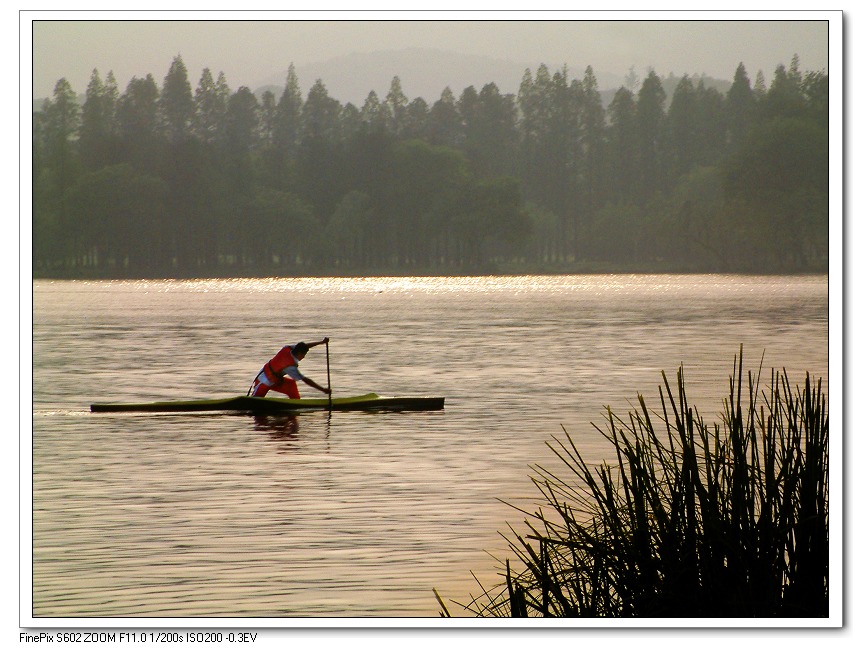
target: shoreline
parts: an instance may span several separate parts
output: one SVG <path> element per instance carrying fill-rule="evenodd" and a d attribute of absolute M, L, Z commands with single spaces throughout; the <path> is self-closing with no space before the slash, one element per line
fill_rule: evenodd
<path fill-rule="evenodd" d="M 508 264 L 495 267 L 472 269 L 474 270 L 438 268 L 413 268 L 393 267 L 373 269 L 348 269 L 330 268 L 319 270 L 297 268 L 289 272 L 273 268 L 238 268 L 231 271 L 185 271 L 138 273 L 109 272 L 98 270 L 86 272 L 41 271 L 33 270 L 31 280 L 163 280 L 167 279 L 188 280 L 204 279 L 329 278 L 433 277 L 544 276 L 579 275 L 710 275 L 775 276 L 816 276 L 829 274 L 829 266 L 805 270 L 785 271 L 774 269 L 742 269 L 686 268 L 671 267 L 661 264 L 634 264 L 626 266 L 594 264 L 547 265 L 517 264 Z"/>

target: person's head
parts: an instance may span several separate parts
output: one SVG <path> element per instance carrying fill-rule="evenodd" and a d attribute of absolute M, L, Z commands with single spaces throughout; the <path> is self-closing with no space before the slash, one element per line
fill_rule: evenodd
<path fill-rule="evenodd" d="M 302 360 L 306 355 L 309 349 L 308 345 L 303 342 L 298 342 L 293 348 L 292 353 L 298 360 Z"/>

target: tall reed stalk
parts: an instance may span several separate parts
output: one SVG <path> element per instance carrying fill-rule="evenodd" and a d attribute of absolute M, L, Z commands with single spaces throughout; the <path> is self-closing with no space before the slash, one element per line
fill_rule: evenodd
<path fill-rule="evenodd" d="M 740 348 L 720 423 L 708 425 L 688 401 L 682 368 L 678 369 L 676 392 L 662 372 L 661 409 L 653 413 L 639 395 L 639 407 L 622 419 L 607 408 L 606 430 L 597 428 L 611 444 L 615 462 L 592 466 L 585 461 L 568 432 L 548 445 L 563 463 L 564 477 L 537 466 L 533 478 L 548 508 L 527 514 L 525 534 L 510 527 L 506 539 L 519 567 L 505 560 L 504 582 L 483 591 L 461 607 L 477 616 L 685 617 L 828 617 L 828 415 L 821 383 L 806 376 L 804 387 L 791 388 L 786 372 L 772 371 L 769 389 L 759 392 L 760 373 L 743 384 L 742 352 Z M 435 590 L 444 617 L 450 613 Z"/>

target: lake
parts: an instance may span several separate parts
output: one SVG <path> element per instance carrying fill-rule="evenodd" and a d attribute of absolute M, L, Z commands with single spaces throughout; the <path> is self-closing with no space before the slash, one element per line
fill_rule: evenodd
<path fill-rule="evenodd" d="M 248 279 L 179 281 L 37 281 L 33 282 L 32 613 L 35 618 L 105 617 L 234 618 L 434 617 L 440 610 L 431 588 L 436 588 L 454 614 L 479 590 L 471 571 L 487 586 L 499 582 L 497 558 L 509 557 L 502 533 L 525 518 L 513 505 L 534 510 L 540 495 L 530 480 L 533 465 L 554 465 L 546 442 L 568 430 L 584 457 L 596 462 L 614 458 L 593 423 L 603 427 L 605 405 L 623 415 L 641 392 L 656 409 L 662 370 L 672 379 L 683 363 L 691 402 L 709 419 L 717 420 L 739 346 L 744 344 L 745 368 L 757 371 L 763 356 L 766 388 L 771 367 L 786 368 L 793 383 L 803 382 L 807 371 L 828 385 L 828 281 L 826 276 L 648 275 L 582 276 Z M 170 400 L 244 395 L 258 370 L 283 344 L 330 338 L 330 372 L 334 395 L 446 396 L 445 411 L 400 413 L 314 412 L 291 417 L 221 414 L 92 414 L 91 402 Z M 323 346 L 310 350 L 301 370 L 325 386 L 326 356 Z M 304 398 L 321 394 L 300 384 Z"/>

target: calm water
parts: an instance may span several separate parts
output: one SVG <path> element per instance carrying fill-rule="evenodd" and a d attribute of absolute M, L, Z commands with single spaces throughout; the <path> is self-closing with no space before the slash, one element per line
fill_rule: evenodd
<path fill-rule="evenodd" d="M 720 410 L 739 345 L 745 345 L 746 368 L 756 369 L 765 351 L 764 367 L 786 367 L 792 381 L 802 381 L 807 370 L 827 381 L 828 290 L 826 277 L 656 276 L 561 276 L 551 277 L 240 280 L 33 283 L 33 615 L 37 617 L 122 616 L 173 617 L 368 617 L 436 616 L 435 586 L 445 599 L 465 602 L 478 591 L 471 570 L 487 585 L 498 583 L 497 564 L 486 552 L 505 558 L 506 522 L 519 526 L 524 516 L 499 500 L 530 507 L 538 493 L 529 480 L 532 464 L 552 465 L 546 442 L 566 428 L 589 459 L 611 458 L 607 444 L 590 424 L 602 425 L 604 405 L 625 413 L 640 391 L 655 406 L 662 369 L 672 374 L 683 362 L 693 402 L 707 416 Z M 329 335 L 334 395 L 379 394 L 446 396 L 446 411 L 421 413 L 320 413 L 262 418 L 225 414 L 90 414 L 90 402 L 183 399 L 244 394 L 258 369 L 282 344 L 319 339 Z M 326 383 L 325 352 L 313 349 L 301 366 L 307 375 Z M 302 384 L 305 397 L 318 394 Z"/>

